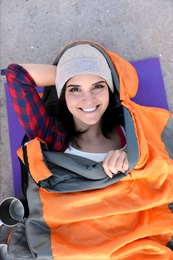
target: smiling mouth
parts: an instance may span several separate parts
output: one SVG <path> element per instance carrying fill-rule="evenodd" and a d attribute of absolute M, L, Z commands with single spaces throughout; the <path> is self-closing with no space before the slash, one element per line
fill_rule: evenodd
<path fill-rule="evenodd" d="M 100 105 L 97 105 L 97 106 L 89 108 L 79 108 L 84 112 L 91 112 L 95 111 L 98 107 Z"/>

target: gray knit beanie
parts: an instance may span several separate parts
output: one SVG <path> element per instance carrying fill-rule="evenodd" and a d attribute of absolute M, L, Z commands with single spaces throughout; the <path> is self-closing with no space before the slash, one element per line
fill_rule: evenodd
<path fill-rule="evenodd" d="M 55 83 L 58 96 L 59 97 L 60 97 L 61 91 L 66 82 L 71 78 L 78 75 L 85 74 L 92 74 L 97 75 L 105 79 L 112 92 L 114 91 L 113 83 L 112 78 L 111 71 L 108 65 L 106 60 L 100 51 L 88 44 L 80 44 L 67 49 L 60 59 L 57 66 L 56 82 Z"/>

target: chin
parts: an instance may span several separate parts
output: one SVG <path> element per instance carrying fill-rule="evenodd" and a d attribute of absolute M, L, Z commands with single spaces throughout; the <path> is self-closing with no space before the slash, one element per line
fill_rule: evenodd
<path fill-rule="evenodd" d="M 93 126 L 99 124 L 100 120 L 96 120 L 94 121 L 89 121 L 91 122 L 87 121 L 86 121 L 81 122 L 87 126 Z"/>

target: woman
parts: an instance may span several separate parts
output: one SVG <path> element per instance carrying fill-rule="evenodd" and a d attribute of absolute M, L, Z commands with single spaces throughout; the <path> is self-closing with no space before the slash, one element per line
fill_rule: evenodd
<path fill-rule="evenodd" d="M 8 253 L 18 259 L 49 259 L 85 259 L 89 260 L 98 259 L 154 259 L 173 259 L 172 242 L 173 233 L 172 200 L 173 179 L 172 148 L 172 132 L 173 116 L 166 110 L 141 106 L 133 102 L 131 98 L 135 96 L 138 86 L 138 78 L 135 70 L 127 61 L 95 44 L 81 42 L 68 45 L 57 57 L 57 66 L 47 65 L 11 65 L 3 72 L 6 76 L 14 107 L 21 123 L 30 139 L 38 137 L 47 142 L 49 149 L 61 152 L 58 157 L 56 152 L 42 151 L 41 141 L 36 138 L 18 150 L 19 157 L 29 169 L 29 183 L 27 191 L 27 197 L 29 208 L 29 217 L 17 226 L 10 239 L 8 246 Z M 35 85 L 40 86 L 51 86 L 55 83 L 59 101 L 58 116 L 50 119 L 44 106 L 35 89 Z M 128 160 L 125 150 L 126 140 L 123 128 L 121 127 L 115 101 L 116 89 L 119 93 L 124 111 L 128 150 Z M 119 172 L 112 180 L 103 174 L 99 175 L 102 170 L 100 160 L 107 175 L 111 177 L 118 171 L 126 171 L 125 175 Z M 78 157 L 73 160 L 73 154 L 83 156 L 99 162 L 97 163 Z M 0 249 L 1 253 L 7 254 L 7 246 L 1 244 Z M 63 169 L 64 163 L 68 166 L 68 171 Z M 47 155 L 56 155 L 52 158 Z M 67 155 L 63 153 L 71 153 L 72 155 Z M 80 189 L 75 188 L 80 184 Z M 131 172 L 126 177 L 127 172 Z"/>
<path fill-rule="evenodd" d="M 38 137 L 46 141 L 50 149 L 78 155 L 97 161 L 103 161 L 102 165 L 105 172 L 110 178 L 119 171 L 126 172 L 129 166 L 126 152 L 125 151 L 125 137 L 123 128 L 119 125 L 118 118 L 114 109 L 115 105 L 114 100 L 114 85 L 110 69 L 105 58 L 99 50 L 89 44 L 80 44 L 73 46 L 65 51 L 60 58 L 57 66 L 38 64 L 23 64 L 22 66 L 15 64 L 11 64 L 3 73 L 6 75 L 13 104 L 19 120 L 30 140 L 31 139 Z M 56 84 L 56 88 L 59 99 L 59 116 L 55 119 L 49 117 L 40 98 L 35 89 L 35 86 L 51 86 Z"/>

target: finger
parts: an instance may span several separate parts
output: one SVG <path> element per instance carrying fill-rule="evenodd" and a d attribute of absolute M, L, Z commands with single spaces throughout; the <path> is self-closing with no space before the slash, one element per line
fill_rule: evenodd
<path fill-rule="evenodd" d="M 129 166 L 129 165 L 127 157 L 127 153 L 126 152 L 122 152 L 122 154 L 118 157 L 116 162 L 116 166 L 115 166 L 118 171 L 126 172 L 124 171 L 128 170 Z"/>
<path fill-rule="evenodd" d="M 113 173 L 111 171 L 109 167 L 109 163 L 112 153 L 112 151 L 110 151 L 106 156 L 103 161 L 102 164 L 102 166 L 107 176 L 108 175 L 111 179 L 113 177 Z"/>
<path fill-rule="evenodd" d="M 120 171 L 124 173 L 129 167 L 129 165 L 127 157 L 127 153 L 124 151 L 120 150 L 116 150 L 114 151 L 110 151 L 105 158 L 102 164 L 104 170 L 107 175 L 111 178 L 113 177 L 113 175 Z"/>
<path fill-rule="evenodd" d="M 116 174 L 117 172 L 122 170 L 122 163 L 124 159 L 124 157 L 121 158 L 122 154 L 122 151 L 118 150 L 114 150 L 116 151 L 111 151 L 108 153 L 107 160 L 106 159 L 108 169 L 113 173 Z"/>
<path fill-rule="evenodd" d="M 127 156 L 124 161 L 123 167 L 124 171 L 127 171 L 129 168 L 129 164 Z"/>
<path fill-rule="evenodd" d="M 109 170 L 109 168 L 104 165 L 102 165 L 106 175 L 111 178 L 113 177 L 113 173 Z"/>
<path fill-rule="evenodd" d="M 127 153 L 125 151 L 119 150 L 115 150 L 117 151 L 111 151 L 108 156 L 107 159 L 107 166 L 110 171 L 115 174 L 119 171 L 124 172 L 128 169 L 128 160 L 126 160 L 127 158 Z"/>

